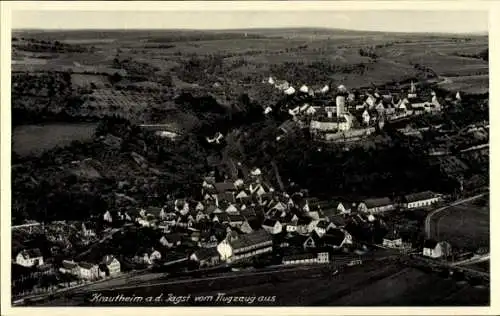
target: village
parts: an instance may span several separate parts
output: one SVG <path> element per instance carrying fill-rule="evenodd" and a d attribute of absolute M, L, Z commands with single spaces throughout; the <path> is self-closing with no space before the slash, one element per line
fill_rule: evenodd
<path fill-rule="evenodd" d="M 41 293 L 50 293 L 146 270 L 157 271 L 173 277 L 178 273 L 216 269 L 235 270 L 253 268 L 329 264 L 342 260 L 347 264 L 361 264 L 364 255 L 384 249 L 403 254 L 414 254 L 432 259 L 449 260 L 466 252 L 462 249 L 452 249 L 447 240 L 423 239 L 422 226 L 427 213 L 457 198 L 429 191 L 381 197 L 354 199 L 322 200 L 309 195 L 307 190 L 297 190 L 290 192 L 274 188 L 269 180 L 271 176 L 263 173 L 259 167 L 246 168 L 238 161 L 235 174 L 224 174 L 222 180 L 215 170 L 204 176 L 200 188 L 202 199 L 198 200 L 188 197 L 170 197 L 153 205 L 123 208 L 117 207 L 83 222 L 65 221 L 43 223 L 33 222 L 13 227 L 13 238 L 30 241 L 38 247 L 16 249 L 12 256 L 13 295 L 18 298 Z M 435 92 L 430 90 L 423 98 L 412 81 L 408 90 L 401 89 L 397 92 L 374 89 L 351 91 L 341 84 L 333 93 L 329 85 L 313 88 L 303 85 L 297 91 L 286 82 L 270 77 L 261 84 L 270 85 L 283 92 L 287 100 L 281 108 L 268 106 L 263 109 L 266 116 L 278 112 L 288 117 L 280 127 L 279 141 L 297 129 L 307 130 L 314 141 L 330 143 L 362 141 L 377 131 L 383 130 L 386 123 L 405 121 L 426 114 L 440 114 L 444 104 L 459 104 L 462 96 L 457 92 L 454 99 L 439 100 Z M 399 133 L 422 138 L 422 133 L 434 128 L 440 133 L 430 157 L 442 156 L 451 160 L 450 151 L 465 154 L 482 150 L 488 138 L 488 123 L 478 123 L 458 132 L 453 129 L 447 132 L 445 126 L 412 128 L 398 128 Z M 206 137 L 207 144 L 223 143 L 224 136 L 219 132 L 213 137 Z M 451 137 L 461 138 L 453 143 L 458 148 L 450 148 Z"/>
<path fill-rule="evenodd" d="M 423 248 L 412 237 L 403 237 L 387 215 L 393 212 L 411 212 L 415 210 L 428 209 L 440 204 L 447 197 L 431 192 L 422 192 L 391 199 L 387 197 L 353 201 L 331 201 L 327 203 L 308 197 L 306 192 L 282 193 L 269 185 L 259 168 L 255 168 L 244 178 L 216 182 L 213 174 L 207 175 L 201 185 L 203 200 L 175 199 L 166 202 L 164 206 L 122 210 L 109 210 L 100 217 L 84 222 L 68 222 L 34 223 L 13 227 L 14 232 L 24 231 L 28 235 L 37 233 L 46 237 L 50 249 L 23 249 L 13 256 L 13 289 L 19 284 L 26 293 L 26 284 L 30 284 L 40 292 L 111 278 L 139 269 L 156 268 L 163 272 L 172 273 L 188 269 L 193 270 L 227 266 L 238 268 L 278 265 L 325 264 L 336 261 L 336 256 L 349 254 L 354 262 L 358 262 L 363 253 L 374 246 L 407 252 L 412 251 L 433 258 L 445 256 L 440 244 L 434 241 L 426 241 Z M 115 243 L 124 240 L 118 237 L 128 235 L 136 240 L 125 242 L 126 254 Z M 386 228 L 377 233 L 375 227 L 381 228 L 381 222 Z M 360 230 L 374 232 L 360 235 Z M 73 252 L 73 257 L 64 256 Z"/>

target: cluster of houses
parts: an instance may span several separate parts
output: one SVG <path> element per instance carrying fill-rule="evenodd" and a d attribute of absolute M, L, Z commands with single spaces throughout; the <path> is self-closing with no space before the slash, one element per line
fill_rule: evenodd
<path fill-rule="evenodd" d="M 441 196 L 428 191 L 404 196 L 399 202 L 387 198 L 367 199 L 356 203 L 336 202 L 323 209 L 320 202 L 300 192 L 289 194 L 276 190 L 266 182 L 260 168 L 254 168 L 243 178 L 217 182 L 213 174 L 207 175 L 201 185 L 202 200 L 179 199 L 173 200 L 161 207 L 147 207 L 106 212 L 101 216 L 104 223 L 114 224 L 123 221 L 124 226 L 153 229 L 161 233 L 157 245 L 161 245 L 161 250 L 154 246 L 137 249 L 131 261 L 140 264 L 149 266 L 157 264 L 167 266 L 176 264 L 185 266 L 189 263 L 196 263 L 200 268 L 216 266 L 220 264 L 241 262 L 255 257 L 273 253 L 279 248 L 282 252 L 282 264 L 324 263 L 328 262 L 332 253 L 350 248 L 354 243 L 352 236 L 346 229 L 346 220 L 353 215 L 368 221 L 374 221 L 374 216 L 399 208 L 409 210 L 427 207 L 439 201 Z M 63 261 L 58 272 L 72 275 L 82 280 L 94 280 L 106 277 L 114 277 L 120 273 L 121 266 L 115 254 L 108 254 L 99 262 L 76 262 L 72 260 Z M 13 263 L 26 267 L 36 267 L 44 264 L 44 259 L 39 249 L 19 251 Z M 84 239 L 97 239 L 96 227 L 90 222 L 82 222 L 78 228 L 78 235 Z M 387 236 L 384 245 L 394 248 L 401 247 L 401 240 Z M 56 237 L 64 234 L 62 230 L 52 229 L 50 234 Z"/>
<path fill-rule="evenodd" d="M 287 96 L 286 106 L 278 110 L 284 111 L 290 115 L 292 121 L 298 122 L 309 127 L 311 134 L 317 138 L 334 139 L 340 134 L 345 138 L 360 138 L 361 131 L 365 135 L 370 135 L 375 127 L 382 129 L 387 121 L 396 121 L 427 113 L 441 112 L 442 107 L 435 92 L 431 92 L 429 96 L 421 97 L 417 94 L 417 90 L 413 81 L 407 93 L 395 93 L 390 91 L 368 90 L 363 93 L 356 91 L 349 91 L 343 84 L 331 90 L 329 85 L 316 89 L 311 89 L 305 84 L 297 91 L 286 82 L 281 83 L 270 76 L 267 82 L 284 91 Z M 264 110 L 264 114 L 269 114 L 275 110 L 268 105 Z M 334 100 L 331 99 L 331 92 L 335 95 Z M 460 101 L 460 96 L 458 92 L 456 98 Z"/>
<path fill-rule="evenodd" d="M 80 279 L 85 280 L 91 281 L 107 277 L 114 277 L 118 276 L 121 272 L 121 265 L 119 261 L 112 255 L 106 255 L 100 263 L 82 262 L 76 262 L 72 260 L 63 260 L 61 268 L 58 270 L 62 273 L 73 275 Z"/>

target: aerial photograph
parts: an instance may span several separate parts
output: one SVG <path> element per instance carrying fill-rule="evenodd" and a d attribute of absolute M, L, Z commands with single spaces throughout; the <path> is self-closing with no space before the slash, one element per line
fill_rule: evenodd
<path fill-rule="evenodd" d="M 489 85 L 488 11 L 358 11 L 114 11 L 14 11 L 12 15 L 11 50 L 11 263 L 11 304 L 16 310 L 26 306 L 84 306 L 89 307 L 166 306 L 490 306 Z"/>

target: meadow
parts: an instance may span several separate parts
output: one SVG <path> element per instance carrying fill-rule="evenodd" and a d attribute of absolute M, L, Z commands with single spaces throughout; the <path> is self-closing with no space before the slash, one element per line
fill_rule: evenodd
<path fill-rule="evenodd" d="M 489 247 L 490 231 L 489 206 L 480 206 L 471 202 L 450 207 L 446 210 L 436 215 L 436 219 L 433 219 L 434 225 L 435 237 L 439 240 L 446 240 L 454 247 L 465 249 L 475 250 L 481 247 Z"/>
<path fill-rule="evenodd" d="M 13 151 L 19 155 L 23 156 L 30 155 L 37 155 L 45 151 L 53 148 L 57 146 L 64 146 L 68 145 L 73 141 L 83 141 L 91 139 L 93 137 L 97 124 L 87 123 L 52 123 L 54 124 L 32 125 L 22 125 L 14 128 L 12 136 L 12 141 Z"/>

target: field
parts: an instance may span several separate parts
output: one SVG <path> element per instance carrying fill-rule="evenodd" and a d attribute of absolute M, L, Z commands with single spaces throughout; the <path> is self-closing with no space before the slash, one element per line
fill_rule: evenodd
<path fill-rule="evenodd" d="M 22 156 L 29 155 L 36 155 L 46 150 L 59 146 L 65 146 L 76 140 L 83 141 L 92 138 L 97 124 L 69 124 L 55 124 L 33 125 L 24 125 L 14 128 L 12 137 L 13 143 L 13 151 Z"/>
<path fill-rule="evenodd" d="M 433 230 L 435 237 L 439 240 L 445 240 L 451 243 L 453 247 L 464 248 L 474 250 L 480 247 L 485 247 L 489 246 L 490 221 L 489 220 L 489 206 L 474 205 L 474 202 L 471 202 L 451 207 L 433 217 Z"/>
<path fill-rule="evenodd" d="M 331 71 L 325 79 L 344 84 L 354 88 L 396 80 L 404 80 L 417 76 L 420 72 L 413 66 L 417 64 L 430 68 L 439 75 L 450 77 L 477 75 L 488 76 L 488 62 L 478 58 L 469 57 L 477 54 L 488 47 L 488 40 L 486 36 L 460 37 L 443 35 L 435 36 L 421 34 L 385 33 L 319 29 L 261 29 L 248 32 L 239 30 L 199 32 L 195 31 L 131 31 L 127 32 L 111 31 L 90 32 L 86 31 L 64 32 L 22 32 L 22 36 L 43 40 L 58 40 L 68 44 L 84 46 L 93 46 L 97 49 L 92 55 L 80 53 L 60 53 L 54 58 L 38 63 L 30 56 L 14 45 L 14 50 L 19 57 L 14 66 L 16 71 L 31 70 L 66 69 L 73 66 L 73 72 L 112 72 L 111 65 L 114 57 L 143 62 L 156 67 L 164 74 L 176 75 L 175 69 L 192 57 L 201 58 L 216 56 L 222 57 L 223 69 L 220 76 L 232 85 L 236 85 L 239 80 L 250 74 L 256 82 L 269 75 L 273 66 L 281 65 L 285 62 L 296 64 L 302 69 L 314 62 L 323 62 L 335 66 L 342 66 L 363 64 L 367 66 L 362 76 L 356 73 Z M 299 75 L 292 75 L 283 79 L 299 85 L 304 79 L 315 81 L 314 77 L 304 78 Z M 372 47 L 377 58 L 362 56 L 359 50 Z M 212 82 L 195 82 L 202 86 L 211 87 Z M 325 82 L 305 82 L 310 85 L 321 85 Z M 468 88 L 465 83 L 459 88 Z M 468 81 L 477 80 L 470 77 Z M 243 65 L 234 61 L 242 61 Z M 79 63 L 78 68 L 73 62 Z"/>
<path fill-rule="evenodd" d="M 105 76 L 99 75 L 77 74 L 72 74 L 71 77 L 71 83 L 73 88 L 90 88 L 92 84 L 96 86 L 98 88 L 104 88 L 105 84 L 109 84 L 109 80 Z"/>
<path fill-rule="evenodd" d="M 481 94 L 489 92 L 489 75 L 478 75 L 476 76 L 449 77 L 446 78 L 446 80 L 440 86 L 445 89 L 455 91 L 462 91 L 466 93 L 476 93 Z"/>

